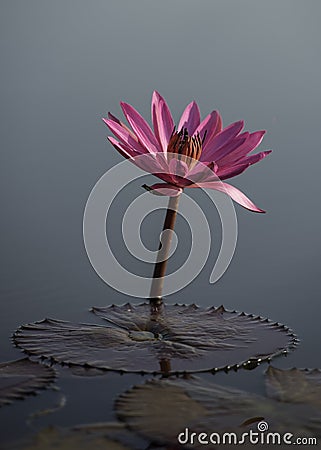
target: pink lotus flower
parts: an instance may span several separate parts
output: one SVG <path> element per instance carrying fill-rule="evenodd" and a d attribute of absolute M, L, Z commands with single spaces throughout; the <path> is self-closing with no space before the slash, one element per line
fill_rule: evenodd
<path fill-rule="evenodd" d="M 193 101 L 186 107 L 176 128 L 169 108 L 165 100 L 155 91 L 152 98 L 151 112 L 154 132 L 145 120 L 131 105 L 121 102 L 122 110 L 132 130 L 110 113 L 104 121 L 117 139 L 108 136 L 109 141 L 121 154 L 146 171 L 159 177 L 163 182 L 146 188 L 162 195 L 176 196 L 180 194 L 184 188 L 193 188 L 197 187 L 214 189 L 224 192 L 243 207 L 256 212 L 266 212 L 259 208 L 247 197 L 235 187 L 221 181 L 238 175 L 249 167 L 267 156 L 271 151 L 265 151 L 255 154 L 250 154 L 262 141 L 265 131 L 247 132 L 241 133 L 244 125 L 243 121 L 235 122 L 223 129 L 221 115 L 216 110 L 210 113 L 201 121 L 198 105 Z"/>

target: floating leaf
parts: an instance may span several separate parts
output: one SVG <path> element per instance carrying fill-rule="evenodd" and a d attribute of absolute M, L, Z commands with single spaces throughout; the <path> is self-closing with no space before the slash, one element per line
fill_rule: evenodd
<path fill-rule="evenodd" d="M 93 450 L 129 450 L 138 449 L 139 447 L 128 446 L 120 440 L 128 441 L 139 440 L 121 424 L 104 423 L 102 424 L 92 424 L 71 428 L 67 428 L 47 427 L 34 436 L 25 440 L 8 444 L 5 450 Z"/>
<path fill-rule="evenodd" d="M 236 428 L 248 418 L 258 414 L 258 409 L 256 405 L 260 403 L 260 396 L 251 396 L 247 393 L 201 382 L 197 380 L 188 381 L 180 380 L 152 380 L 137 386 L 120 396 L 116 403 L 116 411 L 119 419 L 123 421 L 134 431 L 151 440 L 155 440 L 160 443 L 177 444 L 177 436 L 187 428 L 195 433 L 217 431 Z"/>
<path fill-rule="evenodd" d="M 283 370 L 272 367 L 269 367 L 266 373 L 266 387 L 268 396 L 281 402 L 285 402 L 307 404 L 315 406 L 321 409 L 321 372 L 319 369 L 309 370 L 302 370 L 294 368 L 287 370 Z"/>
<path fill-rule="evenodd" d="M 0 407 L 10 403 L 16 399 L 21 399 L 28 395 L 36 393 L 39 389 L 43 389 L 49 386 L 55 379 L 55 371 L 51 368 L 30 360 L 27 358 L 18 360 L 0 363 Z"/>
<path fill-rule="evenodd" d="M 93 313 L 106 321 L 106 326 L 91 324 L 80 324 L 48 319 L 20 327 L 15 334 L 14 339 L 16 344 L 30 354 L 51 359 L 56 362 L 102 369 L 145 373 L 220 370 L 236 369 L 242 365 L 247 368 L 254 368 L 261 362 L 281 353 L 287 353 L 288 349 L 296 344 L 296 339 L 293 333 L 285 326 L 273 323 L 267 319 L 225 310 L 224 307 L 203 309 L 194 305 L 163 305 L 158 308 L 145 303 L 135 306 L 130 304 L 92 309 Z"/>
<path fill-rule="evenodd" d="M 293 433 L 293 440 L 296 436 L 321 438 L 321 414 L 315 409 L 306 404 L 304 408 L 297 404 L 281 403 L 268 398 L 196 379 L 190 380 L 176 379 L 148 380 L 145 384 L 136 386 L 120 396 L 116 402 L 116 411 L 119 419 L 125 422 L 128 427 L 151 441 L 174 446 L 178 444 L 178 436 L 181 435 L 181 444 L 187 444 L 189 448 L 204 448 L 204 444 L 199 443 L 196 436 L 203 432 L 208 436 L 201 438 L 209 440 L 209 436 L 214 432 L 213 443 L 209 442 L 205 447 L 211 449 L 222 448 L 216 446 L 221 443 L 224 432 L 235 433 L 235 439 L 242 439 L 242 434 L 251 431 L 262 434 L 268 430 L 272 433 Z M 261 427 L 267 423 L 267 430 Z M 191 433 L 196 433 L 192 439 Z M 193 438 L 194 444 L 190 445 Z"/>

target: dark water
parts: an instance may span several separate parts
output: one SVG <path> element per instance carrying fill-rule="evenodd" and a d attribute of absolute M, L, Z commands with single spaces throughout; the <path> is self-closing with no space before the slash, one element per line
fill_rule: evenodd
<path fill-rule="evenodd" d="M 91 267 L 83 245 L 82 218 L 88 195 L 99 177 L 122 159 L 106 141 L 107 131 L 100 119 L 109 109 L 120 116 L 119 99 L 127 100 L 149 119 L 151 94 L 155 88 L 168 100 L 176 121 L 187 102 L 197 100 L 203 116 L 215 108 L 219 109 L 226 124 L 243 118 L 249 130 L 267 129 L 261 149 L 273 149 L 273 154 L 232 182 L 269 213 L 265 215 L 252 214 L 237 206 L 239 237 L 235 256 L 227 272 L 216 285 L 208 284 L 212 266 L 208 263 L 195 281 L 180 292 L 168 298 L 168 302 L 194 302 L 202 306 L 223 304 L 229 308 L 263 315 L 291 326 L 303 341 L 301 347 L 286 359 L 275 360 L 277 367 L 320 367 L 320 197 L 320 80 L 321 76 L 319 2 L 311 1 L 306 4 L 297 0 L 258 2 L 254 0 L 200 1 L 99 1 L 90 2 L 68 0 L 51 2 L 19 1 L 2 3 L 0 23 L 1 70 L 0 74 L 2 163 L 1 167 L 1 280 L 0 357 L 2 361 L 19 358 L 22 354 L 11 345 L 10 335 L 21 324 L 48 317 L 79 321 L 95 321 L 88 313 L 88 307 L 132 301 L 103 283 Z M 112 419 L 112 403 L 119 392 L 140 381 L 141 377 L 110 374 L 103 378 L 73 380 L 66 374 L 58 383 L 69 398 L 66 407 L 40 422 L 63 425 Z M 3 438 L 26 432 L 25 415 L 53 401 L 49 393 L 2 409 L 0 413 L 0 425 Z M 216 376 L 215 381 L 257 392 L 263 391 L 262 368 L 255 371 Z M 201 193 L 193 193 L 207 215 L 212 230 L 220 237 L 217 214 Z M 149 217 L 143 227 L 149 246 L 158 237 L 160 223 L 158 215 Z M 114 247 L 122 248 L 121 237 L 115 228 Z M 184 220 L 178 222 L 177 233 L 185 233 Z M 209 258 L 214 258 L 219 244 L 215 241 Z"/>

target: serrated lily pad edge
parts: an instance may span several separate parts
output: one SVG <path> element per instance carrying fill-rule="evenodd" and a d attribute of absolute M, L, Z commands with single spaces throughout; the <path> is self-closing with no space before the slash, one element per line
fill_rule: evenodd
<path fill-rule="evenodd" d="M 212 306 L 205 308 L 199 306 L 194 303 L 190 304 L 184 304 L 176 303 L 170 306 L 187 307 L 192 307 L 196 309 L 202 309 L 205 311 L 211 310 L 220 311 L 247 317 L 254 321 L 258 321 L 262 323 L 268 323 L 286 334 L 289 338 L 289 344 L 284 348 L 273 353 L 266 357 L 258 358 L 254 357 L 236 364 L 205 369 L 193 370 L 178 370 L 166 372 L 166 374 L 160 370 L 146 371 L 148 370 L 134 370 L 107 368 L 99 368 L 89 363 L 82 364 L 74 363 L 66 363 L 58 361 L 56 358 L 43 356 L 38 357 L 31 352 L 22 348 L 16 343 L 15 338 L 16 334 L 23 330 L 25 325 L 21 325 L 12 335 L 12 341 L 14 346 L 19 349 L 28 356 L 47 364 L 50 367 L 56 364 L 62 367 L 82 367 L 89 370 L 94 369 L 106 373 L 111 372 L 121 374 L 137 374 L 142 376 L 149 375 L 155 375 L 178 376 L 188 374 L 210 373 L 214 374 L 220 372 L 238 371 L 240 369 L 244 369 L 251 370 L 264 363 L 270 364 L 271 360 L 279 356 L 286 356 L 298 346 L 300 341 L 295 332 L 289 327 L 279 322 L 275 322 L 268 318 L 253 314 L 226 309 L 223 305 L 216 307 Z M 46 318 L 32 323 L 39 324 L 49 321 L 55 321 L 56 319 Z M 112 304 L 107 306 L 113 307 L 117 306 L 120 307 L 133 306 L 129 303 L 121 305 Z M 91 323 L 81 323 L 85 325 L 101 327 L 105 328 L 105 326 Z M 136 307 L 146 305 L 146 302 L 135 305 Z M 88 311 L 93 311 L 96 307 L 91 307 Z M 61 322 L 69 323 L 69 321 L 60 321 Z"/>
<path fill-rule="evenodd" d="M 50 377 L 48 373 L 48 382 L 42 386 L 30 387 L 29 389 L 21 393 L 14 394 L 11 398 L 4 399 L 2 405 L 0 403 L 0 408 L 10 405 L 18 400 L 21 401 L 25 400 L 29 397 L 36 396 L 44 391 L 53 387 L 58 377 L 58 373 L 56 369 L 50 364 L 43 360 L 39 361 L 39 358 L 35 361 L 27 355 L 24 359 L 44 367 L 51 370 Z M 4 361 L 9 363 L 14 361 Z M 25 353 L 27 352 L 22 352 Z M 15 360 L 18 361 L 20 360 Z"/>

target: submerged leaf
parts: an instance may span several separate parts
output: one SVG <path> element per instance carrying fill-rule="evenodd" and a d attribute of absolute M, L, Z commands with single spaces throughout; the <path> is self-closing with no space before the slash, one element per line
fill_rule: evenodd
<path fill-rule="evenodd" d="M 93 313 L 106 322 L 105 326 L 92 324 L 80 324 L 48 319 L 20 327 L 15 334 L 14 339 L 16 344 L 30 354 L 52 359 L 57 362 L 109 370 L 127 371 L 144 373 L 196 371 L 237 369 L 242 365 L 247 368 L 258 365 L 262 361 L 281 353 L 286 353 L 291 346 L 295 345 L 295 336 L 288 328 L 265 319 L 231 311 L 226 311 L 223 307 L 203 309 L 194 305 L 164 305 L 155 308 L 146 303 L 139 305 L 110 306 L 103 308 L 92 308 Z"/>
<path fill-rule="evenodd" d="M 178 442 L 176 437 L 187 428 L 195 433 L 218 431 L 222 430 L 225 425 L 227 429 L 236 428 L 244 422 L 250 416 L 257 414 L 257 405 L 261 399 L 257 396 L 250 396 L 249 394 L 196 380 L 189 381 L 183 380 L 151 380 L 142 385 L 136 386 L 120 396 L 116 403 L 116 411 L 119 419 L 123 421 L 133 430 L 145 437 L 160 443 L 174 444 Z"/>
<path fill-rule="evenodd" d="M 216 449 L 222 443 L 224 433 L 234 433 L 237 440 L 242 440 L 243 433 L 247 433 L 251 430 L 260 435 L 265 433 L 264 439 L 268 430 L 272 433 L 292 433 L 294 437 L 300 436 L 321 438 L 321 414 L 314 408 L 308 405 L 303 408 L 297 404 L 281 403 L 255 394 L 221 386 L 198 379 L 188 380 L 178 379 L 154 380 L 147 381 L 144 385 L 136 386 L 120 396 L 116 402 L 116 412 L 119 418 L 131 429 L 151 441 L 174 446 L 178 444 L 178 436 L 181 435 L 181 440 L 191 448 L 204 448 L 204 444 L 197 441 L 197 437 L 201 433 L 207 434 L 201 438 L 209 441 L 205 448 Z M 248 433 L 241 447 L 247 448 L 245 444 L 249 444 Z M 213 441 L 208 440 L 213 432 Z M 261 427 L 267 424 L 267 430 Z M 191 439 L 195 442 L 191 446 Z M 196 433 L 193 438 L 191 433 Z"/>
<path fill-rule="evenodd" d="M 272 367 L 269 367 L 266 373 L 266 385 L 267 393 L 269 397 L 281 402 L 285 402 L 307 404 L 315 406 L 321 409 L 321 372 L 319 369 L 309 370 L 302 370 L 294 368 L 287 370 L 283 370 Z"/>
<path fill-rule="evenodd" d="M 60 429 L 61 428 L 51 427 L 45 428 L 36 435 L 31 438 L 19 442 L 15 442 L 5 447 L 5 450 L 94 450 L 130 450 L 130 448 L 105 435 L 109 431 L 108 426 L 105 426 L 104 430 Z"/>
<path fill-rule="evenodd" d="M 26 395 L 35 394 L 39 389 L 43 389 L 49 386 L 55 379 L 55 371 L 51 368 L 30 360 L 27 358 L 18 360 L 0 363 L 0 407 L 10 403 L 16 399 L 23 399 Z"/>

